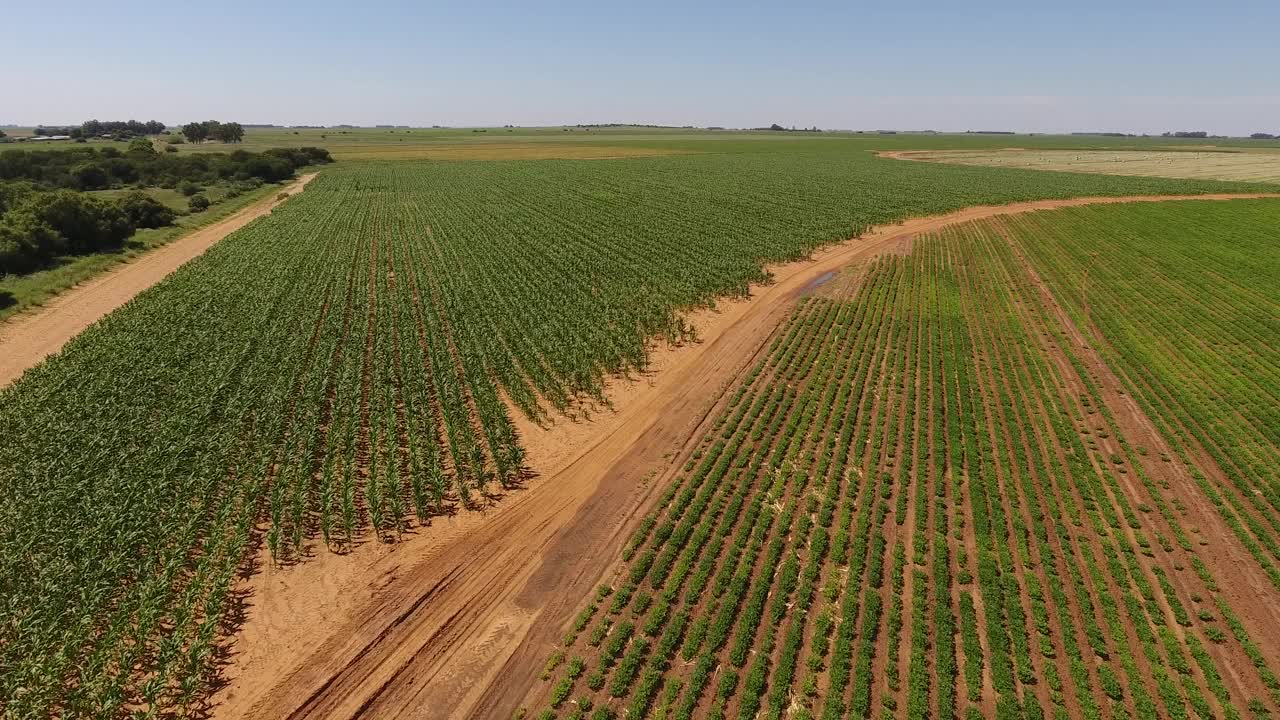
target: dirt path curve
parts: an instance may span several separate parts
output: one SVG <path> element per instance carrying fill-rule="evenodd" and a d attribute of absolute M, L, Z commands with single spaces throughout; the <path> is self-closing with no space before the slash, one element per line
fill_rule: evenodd
<path fill-rule="evenodd" d="M 126 263 L 115 266 L 88 280 L 59 294 L 41 307 L 19 314 L 0 324 L 0 389 L 15 381 L 27 370 L 58 351 L 69 341 L 98 320 L 164 278 L 186 262 L 201 254 L 228 235 L 269 212 L 282 201 L 276 195 L 254 203 L 221 220 L 196 230 Z M 301 177 L 283 191 L 291 196 L 298 193 L 317 173 L 311 173 Z"/>
<path fill-rule="evenodd" d="M 724 302 L 690 318 L 702 342 L 654 352 L 653 373 L 636 381 L 613 383 L 609 392 L 616 410 L 587 423 L 562 422 L 549 430 L 522 424 L 530 465 L 542 475 L 489 510 L 446 518 L 393 546 L 369 542 L 344 557 L 321 551 L 315 559 L 291 569 L 268 568 L 247 582 L 248 606 L 243 630 L 230 641 L 224 686 L 212 700 L 214 718 L 511 718 L 578 605 L 616 558 L 625 539 L 683 457 L 679 452 L 713 412 L 724 393 L 759 353 L 800 296 L 824 274 L 898 248 L 916 234 L 980 218 L 1099 203 L 1280 197 L 1260 194 L 1069 199 L 977 207 L 874 229 L 860 237 L 820 251 L 810 260 L 770 267 L 775 283 L 754 289 L 750 299 Z"/>

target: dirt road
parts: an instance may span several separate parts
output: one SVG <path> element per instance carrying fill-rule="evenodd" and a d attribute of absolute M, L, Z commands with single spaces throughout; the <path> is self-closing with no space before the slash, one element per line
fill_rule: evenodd
<path fill-rule="evenodd" d="M 201 254 L 228 235 L 269 212 L 282 201 L 273 196 L 259 201 L 229 216 L 160 247 L 132 261 L 115 267 L 58 295 L 41 307 L 15 316 L 0 324 L 0 389 L 15 381 L 28 369 L 59 350 L 69 341 L 96 321 L 158 282 L 188 261 Z M 301 177 L 283 191 L 291 195 L 298 193 L 317 174 L 313 173 Z"/>
<path fill-rule="evenodd" d="M 487 511 L 445 518 L 392 546 L 369 542 L 344 557 L 322 551 L 317 558 L 290 569 L 268 568 L 250 580 L 247 621 L 230 645 L 225 687 L 213 698 L 215 718 L 509 718 L 523 698 L 578 603 L 612 563 L 626 536 L 682 461 L 683 449 L 714 409 L 724 393 L 757 355 L 798 298 L 829 272 L 901 248 L 913 235 L 980 218 L 1089 204 L 1187 199 L 1216 200 L 1280 195 L 1085 198 L 978 207 L 881 228 L 817 253 L 811 260 L 771 267 L 775 283 L 755 289 L 748 300 L 728 301 L 691 317 L 702 342 L 654 351 L 654 371 L 644 378 L 615 382 L 609 392 L 616 410 L 587 423 L 562 422 L 551 428 L 521 427 L 531 464 L 541 475 Z"/>

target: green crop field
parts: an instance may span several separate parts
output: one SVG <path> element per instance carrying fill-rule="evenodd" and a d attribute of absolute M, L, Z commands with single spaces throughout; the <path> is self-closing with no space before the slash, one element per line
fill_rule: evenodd
<path fill-rule="evenodd" d="M 681 313 L 768 281 L 763 264 L 796 258 L 877 224 L 978 205 L 1030 199 L 1269 190 L 1266 186 L 969 167 L 878 159 L 873 149 L 1002 142 L 984 139 L 613 133 L 594 144 L 655 150 L 640 158 L 339 162 L 293 198 L 111 314 L 0 395 L 0 707 L 10 717 L 145 717 L 200 708 L 216 678 L 237 576 L 261 548 L 284 564 L 375 538 L 390 540 L 436 516 L 486 505 L 489 495 L 528 479 L 513 411 L 538 421 L 604 401 L 603 378 L 644 368 L 653 339 L 688 335 Z M 580 627 L 548 705 L 588 692 L 598 705 L 741 714 L 800 703 L 827 717 L 895 707 L 906 713 L 1054 711 L 1174 716 L 1204 708 L 1280 707 L 1270 694 L 1241 695 L 1238 683 L 1274 683 L 1250 635 L 1212 588 L 1230 580 L 1196 564 L 1199 546 L 1133 448 L 1079 437 L 1080 418 L 1118 438 L 1084 374 L 1074 392 L 1038 342 L 1052 329 L 992 225 L 922 241 L 912 257 L 875 264 L 853 299 L 808 301 L 688 474 L 637 541 L 621 582 Z M 1274 376 L 1274 246 L 1266 240 L 1275 201 L 1214 206 L 1214 222 L 1190 214 L 1176 232 L 1220 230 L 1212 275 L 1184 280 L 1229 285 L 1203 325 L 1248 311 L 1256 321 L 1204 338 L 1116 336 L 1115 356 L 1170 432 L 1197 440 L 1231 478 L 1276 459 L 1271 386 L 1228 374 L 1181 407 L 1165 399 L 1228 360 Z M 1026 219 L 1008 225 L 1046 279 L 1068 293 L 1089 244 L 1120 256 L 1105 275 L 1091 271 L 1089 315 L 1111 333 L 1101 314 L 1143 301 L 1120 283 L 1138 272 L 1176 273 L 1192 239 L 1145 258 L 1141 239 L 1077 231 L 1093 215 L 1078 212 L 1063 241 Z M 1272 474 L 1233 483 L 1222 509 L 1264 560 L 1275 546 Z M 1222 676 L 1221 662 L 1239 656 L 1259 665 L 1245 681 Z M 1256 236 L 1248 246 L 1223 245 L 1243 216 Z M 1135 482 L 1151 495 L 1146 511 L 1119 489 Z M 521 142 L 568 143 L 550 129 Z M 1188 349 L 1195 360 L 1150 361 Z M 1193 452 L 1169 461 L 1201 467 Z"/>
<path fill-rule="evenodd" d="M 623 550 L 617 567 L 575 616 L 532 696 L 529 717 L 798 718 L 1217 718 L 1268 717 L 1280 707 L 1269 599 L 1276 596 L 1276 375 L 1280 365 L 1278 201 L 1098 206 L 965 224 L 916 241 L 909 256 L 884 258 L 865 269 L 850 296 L 806 299 L 702 439 L 690 445 L 685 466 Z M 1229 539 L 1199 525 L 1219 512 L 1253 558 L 1228 559 Z M 1158 437 L 1127 421 L 1135 416 L 1116 397 L 1132 391 L 1158 425 Z M 1063 322 L 1075 324 L 1100 350 L 1074 339 Z"/>
<path fill-rule="evenodd" d="M 461 160 L 609 158 L 623 156 L 698 152 L 705 153 L 846 151 L 850 149 L 919 151 L 932 150 L 971 152 L 1015 147 L 1038 150 L 1141 150 L 1150 151 L 1218 149 L 1237 151 L 1280 148 L 1280 141 L 1258 141 L 1235 138 L 1181 139 L 1158 137 L 1111 137 L 1096 135 L 1014 135 L 847 132 L 796 133 L 644 127 L 638 126 L 596 127 L 567 127 L 475 128 L 313 128 L 247 127 L 243 141 L 232 146 L 216 142 L 174 145 L 178 152 L 224 152 L 235 149 L 261 151 L 277 147 L 321 146 L 329 149 L 338 160 L 411 159 Z M 72 141 L 0 144 L 0 152 L 7 148 L 60 149 L 86 146 Z M 125 152 L 129 143 L 92 140 L 89 147 L 111 146 Z M 30 133 L 30 129 L 6 131 L 15 138 Z M 156 144 L 165 146 L 169 137 L 161 136 Z"/>
<path fill-rule="evenodd" d="M 1097 339 L 1108 360 L 1183 461 L 1196 468 L 1195 483 L 1258 563 L 1273 586 L 1280 590 L 1280 427 L 1280 240 L 1280 202 L 1256 201 L 1211 208 L 1182 203 L 1158 208 L 1072 210 L 1049 224 L 1035 217 L 1018 220 L 1012 228 L 1081 330 Z"/>

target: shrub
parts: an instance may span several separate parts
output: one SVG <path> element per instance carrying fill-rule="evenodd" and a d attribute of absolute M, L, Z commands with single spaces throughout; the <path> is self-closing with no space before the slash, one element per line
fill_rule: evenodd
<path fill-rule="evenodd" d="M 9 209 L 14 208 L 37 191 L 36 186 L 29 182 L 0 182 L 0 216 Z"/>
<path fill-rule="evenodd" d="M 0 275 L 28 273 L 38 268 L 65 248 L 65 240 L 49 225 L 28 212 L 11 212 L 0 219 Z"/>
<path fill-rule="evenodd" d="M 197 194 L 190 197 L 189 206 L 191 212 L 201 212 L 207 209 L 211 204 L 208 198 L 201 194 Z"/>
<path fill-rule="evenodd" d="M 35 194 L 23 205 L 37 218 L 48 224 L 64 238 L 67 252 L 82 253 L 118 248 L 134 229 L 125 213 L 116 202 L 66 190 Z"/>
<path fill-rule="evenodd" d="M 143 192 L 135 191 L 127 194 L 118 201 L 122 210 L 135 228 L 156 228 L 171 225 L 177 215 L 172 209 Z"/>
<path fill-rule="evenodd" d="M 144 156 L 155 154 L 155 149 L 151 140 L 146 138 L 135 138 L 129 144 L 127 152 L 131 154 L 138 154 Z"/>
<path fill-rule="evenodd" d="M 70 171 L 77 188 L 83 190 L 94 190 L 106 188 L 110 185 L 110 176 L 104 165 L 94 162 L 88 162 L 75 165 Z"/>

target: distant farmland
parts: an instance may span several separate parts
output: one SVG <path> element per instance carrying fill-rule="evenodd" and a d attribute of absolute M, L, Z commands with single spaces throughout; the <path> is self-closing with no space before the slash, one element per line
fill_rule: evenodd
<path fill-rule="evenodd" d="M 1151 176 L 1190 179 L 1242 181 L 1280 183 L 1280 148 L 1267 148 L 1254 152 L 1225 151 L 1205 152 L 1189 150 L 1176 151 L 1142 150 L 1119 151 L 1081 150 L 1021 150 L 912 152 L 904 153 L 903 158 L 981 166 L 1138 176 Z"/>
<path fill-rule="evenodd" d="M 862 716 L 1241 717 L 1279 712 L 1280 503 L 1277 499 L 1276 199 L 1090 208 L 997 219 L 892 238 L 892 257 L 792 286 L 780 279 L 770 312 L 731 314 L 816 253 L 828 262 L 873 227 L 984 206 L 1036 201 L 1267 192 L 1275 186 L 907 162 L 878 158 L 873 151 L 910 146 L 973 150 L 1019 139 L 625 132 L 567 142 L 568 129 L 541 129 L 481 143 L 462 131 L 353 131 L 306 191 L 238 231 L 92 326 L 0 394 L 0 708 L 13 717 L 148 717 L 205 713 L 230 672 L 239 717 L 405 716 L 517 703 L 545 661 L 546 675 L 527 698 L 530 716 Z M 657 349 L 675 358 L 698 347 L 678 386 L 650 365 Z M 720 344 L 700 345 L 689 316 L 718 317 Z M 537 442 L 559 443 L 556 468 L 528 461 Z M 610 385 L 629 376 L 640 404 L 622 408 Z M 523 644 L 552 627 L 559 650 Z M 591 599 L 581 594 L 623 552 Z"/>

